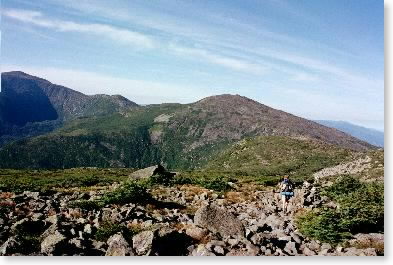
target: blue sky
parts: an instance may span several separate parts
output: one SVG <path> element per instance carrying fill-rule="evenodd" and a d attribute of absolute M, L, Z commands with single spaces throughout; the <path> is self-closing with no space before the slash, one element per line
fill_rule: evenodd
<path fill-rule="evenodd" d="M 384 130 L 384 4 L 382 0 L 239 0 L 235 1 L 203 0 L 198 1 L 184 0 L 114 0 L 110 1 L 64 0 L 3 0 L 1 10 L 1 71 L 21 70 L 80 91 L 87 94 L 120 94 L 140 104 L 171 102 L 190 103 L 207 96 L 226 93 L 243 95 L 270 106 L 310 119 L 345 120 L 368 127 Z"/>

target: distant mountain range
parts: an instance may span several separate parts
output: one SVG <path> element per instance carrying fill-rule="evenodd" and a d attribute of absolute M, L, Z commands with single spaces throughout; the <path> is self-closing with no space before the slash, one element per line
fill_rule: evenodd
<path fill-rule="evenodd" d="M 95 95 L 91 96 L 85 95 L 69 88 L 53 84 L 49 81 L 20 72 L 8 72 L 1 75 L 2 87 L 0 94 L 0 146 L 8 142 L 21 138 L 43 134 L 58 128 L 65 122 L 80 117 L 105 115 L 138 106 L 137 104 L 121 96 Z"/>
<path fill-rule="evenodd" d="M 316 120 L 315 122 L 319 123 L 326 126 L 333 128 L 335 128 L 352 136 L 379 147 L 384 147 L 384 133 L 380 131 L 352 124 L 348 122 L 343 121 L 321 120 Z"/>
<path fill-rule="evenodd" d="M 3 142 L 3 146 L 0 150 L 0 168 L 64 168 L 88 166 L 109 167 L 131 167 L 140 168 L 157 163 L 161 163 L 172 169 L 186 169 L 201 168 L 226 150 L 236 148 L 238 142 L 247 139 L 266 136 L 290 138 L 300 142 L 292 145 L 300 148 L 304 145 L 318 145 L 323 150 L 327 144 L 340 149 L 363 151 L 374 149 L 372 145 L 351 136 L 345 133 L 267 106 L 248 98 L 237 95 L 225 95 L 211 96 L 191 104 L 161 104 L 141 106 L 122 97 L 102 95 L 88 96 L 65 87 L 52 84 L 49 81 L 20 72 L 2 73 L 2 91 L 0 95 L 0 138 Z M 273 140 L 268 145 L 284 145 L 288 140 Z M 265 143 L 263 139 L 255 142 Z M 275 154 L 264 154 L 270 157 Z M 289 151 L 289 155 L 297 150 Z"/>

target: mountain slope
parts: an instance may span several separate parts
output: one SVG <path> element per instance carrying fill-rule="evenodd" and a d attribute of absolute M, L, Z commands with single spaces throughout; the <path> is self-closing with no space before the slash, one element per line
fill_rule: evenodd
<path fill-rule="evenodd" d="M 360 126 L 352 124 L 348 122 L 342 121 L 320 120 L 316 120 L 316 122 L 329 127 L 334 128 L 335 128 L 352 136 L 379 147 L 383 147 L 384 145 L 384 133 L 380 131 Z"/>
<path fill-rule="evenodd" d="M 237 95 L 220 95 L 206 98 L 188 106 L 183 112 L 177 114 L 169 123 L 169 127 L 179 130 L 187 130 L 187 135 L 191 138 L 195 138 L 195 141 L 189 146 L 189 150 L 202 145 L 222 139 L 231 140 L 239 140 L 245 136 L 262 135 L 289 136 L 296 136 L 319 140 L 329 143 L 356 150 L 366 150 L 372 146 L 346 134 L 337 130 L 326 127 L 309 120 L 304 119 L 282 111 L 274 109 L 253 100 Z"/>
<path fill-rule="evenodd" d="M 49 81 L 20 72 L 7 72 L 1 74 L 2 82 L 2 88 L 0 94 L 0 146 L 7 142 L 25 137 L 29 137 L 39 135 L 60 127 L 65 122 L 79 117 L 86 116 L 105 115 L 126 110 L 130 108 L 137 107 L 138 105 L 121 96 L 95 95 L 89 96 L 65 87 L 53 84 Z"/>
<path fill-rule="evenodd" d="M 237 142 L 219 154 L 210 161 L 205 168 L 205 170 L 223 172 L 237 172 L 238 174 L 264 176 L 274 176 L 291 175 L 294 177 L 311 177 L 312 173 L 324 168 L 338 164 L 344 161 L 349 160 L 358 153 L 347 149 L 325 143 L 317 140 L 303 139 L 281 136 L 258 136 L 260 137 L 247 138 Z"/>
<path fill-rule="evenodd" d="M 67 120 L 82 116 L 91 115 L 99 115 L 117 112 L 132 107 L 138 106 L 136 103 L 132 102 L 121 96 L 96 95 L 88 96 L 66 87 L 53 84 L 49 81 L 20 72 L 8 72 L 2 74 L 2 90 L 0 97 L 4 97 L 5 105 L 2 110 L 5 114 L 5 120 L 12 124 L 23 125 L 28 122 L 59 119 L 63 120 Z"/>
<path fill-rule="evenodd" d="M 119 167 L 143 167 L 155 162 L 160 162 L 172 169 L 181 169 L 202 168 L 214 157 L 234 143 L 246 137 L 263 136 L 285 136 L 317 140 L 321 142 L 355 150 L 366 150 L 373 147 L 368 144 L 341 132 L 269 107 L 244 97 L 228 95 L 210 97 L 189 105 L 171 104 L 151 105 L 105 116 L 98 116 L 76 119 L 57 131 L 47 135 L 11 144 L 6 146 L 0 150 L 0 167 L 9 167 L 56 168 L 80 166 Z"/>

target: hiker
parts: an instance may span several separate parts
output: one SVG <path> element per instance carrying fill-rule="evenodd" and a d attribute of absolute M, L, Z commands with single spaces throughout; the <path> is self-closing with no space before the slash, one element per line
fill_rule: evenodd
<path fill-rule="evenodd" d="M 282 202 L 282 208 L 284 213 L 288 212 L 287 211 L 287 208 L 289 201 L 290 198 L 294 196 L 294 185 L 291 181 L 288 176 L 284 176 L 282 181 L 279 185 Z"/>

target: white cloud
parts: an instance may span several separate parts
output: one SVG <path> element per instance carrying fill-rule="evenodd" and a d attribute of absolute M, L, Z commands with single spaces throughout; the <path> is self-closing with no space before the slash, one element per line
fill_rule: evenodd
<path fill-rule="evenodd" d="M 27 10 L 13 9 L 7 9 L 2 11 L 2 15 L 26 23 L 32 24 L 36 26 L 53 29 L 62 32 L 75 32 L 93 34 L 108 38 L 123 43 L 145 48 L 153 48 L 155 45 L 153 38 L 144 34 L 126 29 L 125 29 L 103 24 L 83 24 L 70 21 L 57 20 L 53 19 L 47 19 L 39 12 Z"/>
<path fill-rule="evenodd" d="M 211 63 L 223 66 L 224 67 L 239 71 L 245 72 L 258 75 L 265 74 L 270 70 L 268 68 L 258 64 L 253 63 L 243 60 L 235 58 L 220 55 L 216 54 L 204 49 L 194 48 L 189 48 L 180 46 L 173 44 L 169 45 L 169 49 L 180 55 L 185 55 L 191 57 L 195 59 L 203 59 Z"/>

